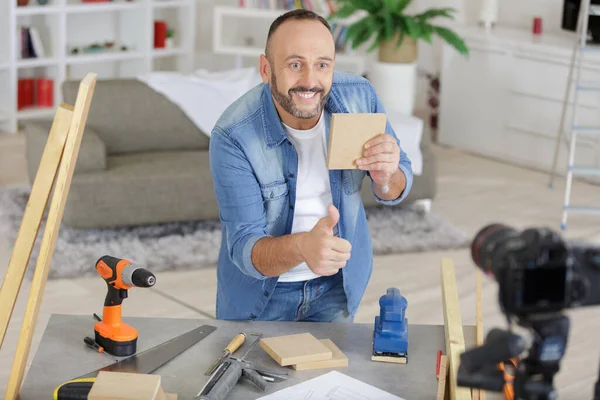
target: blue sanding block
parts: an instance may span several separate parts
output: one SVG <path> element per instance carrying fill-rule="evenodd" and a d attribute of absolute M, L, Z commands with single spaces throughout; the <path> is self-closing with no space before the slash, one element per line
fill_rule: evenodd
<path fill-rule="evenodd" d="M 407 363 L 408 355 L 408 323 L 405 314 L 407 306 L 407 301 L 405 297 L 401 295 L 399 289 L 395 288 L 389 288 L 384 296 L 379 299 L 380 309 L 380 315 L 375 317 L 373 343 L 373 349 L 372 360 L 377 361 L 397 363 Z"/>

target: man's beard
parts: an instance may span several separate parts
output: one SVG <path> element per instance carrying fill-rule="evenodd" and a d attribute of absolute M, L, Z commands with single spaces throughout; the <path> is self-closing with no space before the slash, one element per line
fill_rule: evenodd
<path fill-rule="evenodd" d="M 297 118 L 304 119 L 311 119 L 317 117 L 322 111 L 325 103 L 330 92 L 325 93 L 324 89 L 316 87 L 312 88 L 308 88 L 299 86 L 290 89 L 287 95 L 278 90 L 276 78 L 273 72 L 271 75 L 271 92 L 276 101 L 278 102 L 285 111 Z M 314 92 L 315 96 L 320 93 L 321 100 L 315 106 L 313 110 L 302 110 L 298 108 L 294 102 L 293 97 L 293 92 Z"/>

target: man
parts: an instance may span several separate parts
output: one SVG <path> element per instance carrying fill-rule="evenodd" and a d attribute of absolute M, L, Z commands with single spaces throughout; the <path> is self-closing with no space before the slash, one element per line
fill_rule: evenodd
<path fill-rule="evenodd" d="M 216 123 L 210 141 L 210 162 L 222 224 L 222 241 L 218 264 L 217 318 L 241 320 L 352 321 L 373 269 L 371 240 L 361 197 L 361 184 L 366 173 L 370 175 L 373 194 L 379 203 L 391 205 L 401 202 L 411 189 L 413 179 L 411 165 L 388 122 L 385 132 L 366 144 L 363 158 L 357 161 L 358 169 L 328 171 L 325 163 L 331 113 L 380 113 L 384 110 L 372 86 L 363 77 L 334 72 L 335 47 L 329 24 L 311 11 L 295 10 L 281 16 L 273 22 L 268 35 L 265 54 L 260 57 L 260 71 L 264 84 L 258 85 L 232 104 Z"/>

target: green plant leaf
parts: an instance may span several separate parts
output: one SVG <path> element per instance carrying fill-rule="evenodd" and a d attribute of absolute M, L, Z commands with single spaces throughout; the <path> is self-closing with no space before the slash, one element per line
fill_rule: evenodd
<path fill-rule="evenodd" d="M 367 50 L 369 53 L 373 51 L 378 48 L 383 39 L 385 39 L 385 32 L 380 30 L 372 44 Z"/>
<path fill-rule="evenodd" d="M 414 17 L 421 20 L 428 20 L 437 17 L 443 17 L 447 18 L 454 19 L 453 13 L 457 11 L 452 8 L 443 8 L 441 9 L 430 9 L 420 14 L 415 15 Z"/>
<path fill-rule="evenodd" d="M 391 12 L 395 12 L 399 11 L 399 7 L 400 3 L 403 0 L 383 0 L 383 11 L 388 14 Z"/>
<path fill-rule="evenodd" d="M 357 22 L 348 27 L 346 35 L 346 40 L 350 42 L 353 50 L 357 48 L 364 43 L 375 33 L 373 29 L 375 17 L 371 15 L 367 15 Z"/>
<path fill-rule="evenodd" d="M 388 13 L 386 13 L 383 17 L 383 33 L 384 31 L 383 39 L 387 41 L 391 40 L 393 38 L 396 28 L 395 30 L 394 20 L 392 14 Z"/>
<path fill-rule="evenodd" d="M 403 41 L 405 35 L 407 31 L 407 27 L 406 22 L 404 17 L 396 15 L 394 18 L 396 29 L 397 30 L 399 35 L 397 39 L 397 41 L 395 47 L 396 50 L 400 47 Z"/>
<path fill-rule="evenodd" d="M 406 26 L 406 30 L 409 35 L 410 36 L 416 39 L 419 38 L 420 34 L 421 31 L 420 26 L 414 18 L 409 16 L 405 16 L 403 19 Z"/>
<path fill-rule="evenodd" d="M 409 5 L 412 0 L 400 0 L 399 3 L 397 11 L 400 13 L 401 12 Z"/>
<path fill-rule="evenodd" d="M 438 35 L 444 40 L 451 46 L 455 48 L 460 54 L 467 55 L 469 54 L 469 50 L 464 42 L 456 33 L 451 30 L 447 28 L 438 26 L 433 27 L 434 32 Z"/>
<path fill-rule="evenodd" d="M 365 10 L 371 14 L 375 14 L 381 9 L 383 5 L 382 0 L 348 0 L 351 5 L 355 7 L 355 9 L 360 10 Z"/>
<path fill-rule="evenodd" d="M 429 43 L 432 43 L 432 39 L 433 27 L 432 25 L 425 22 L 421 22 L 419 23 L 420 29 L 420 38 Z"/>

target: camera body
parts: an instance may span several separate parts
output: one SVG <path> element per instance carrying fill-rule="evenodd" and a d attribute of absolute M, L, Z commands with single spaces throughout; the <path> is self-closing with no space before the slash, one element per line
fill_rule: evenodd
<path fill-rule="evenodd" d="M 556 233 L 546 228 L 532 228 L 521 232 L 501 224 L 493 224 L 485 227 L 476 235 L 471 247 L 473 260 L 487 275 L 491 275 L 499 284 L 499 301 L 503 311 L 507 314 L 521 318 L 538 314 L 556 313 L 566 309 L 600 304 L 600 248 L 589 247 L 583 244 L 567 243 Z"/>

